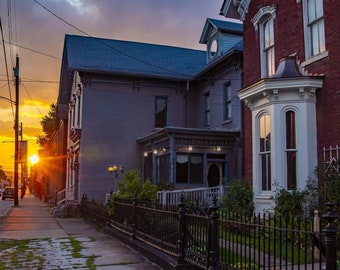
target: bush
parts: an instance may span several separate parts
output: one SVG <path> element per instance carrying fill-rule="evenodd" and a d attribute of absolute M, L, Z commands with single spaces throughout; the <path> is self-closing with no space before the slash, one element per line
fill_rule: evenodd
<path fill-rule="evenodd" d="M 242 181 L 236 179 L 230 181 L 226 191 L 226 195 L 224 195 L 222 199 L 222 203 L 221 207 L 226 210 L 237 213 L 245 213 L 248 217 L 252 215 L 254 211 L 253 192 L 251 187 L 246 183 Z"/>
<path fill-rule="evenodd" d="M 305 204 L 306 200 L 306 196 L 307 192 L 305 190 L 301 191 L 295 190 L 289 191 L 285 189 L 281 188 L 276 193 L 274 197 L 275 204 L 274 209 L 274 211 L 275 215 L 285 217 L 292 217 L 294 216 L 299 217 L 303 217 L 304 215 L 304 209 L 303 205 Z"/>
<path fill-rule="evenodd" d="M 122 181 L 118 182 L 119 192 L 116 194 L 111 194 L 107 204 L 107 210 L 110 215 L 112 215 L 114 211 L 114 199 L 117 198 L 124 199 L 128 199 L 132 200 L 136 195 L 137 199 L 148 202 L 154 202 L 157 200 L 157 196 L 158 186 L 152 184 L 150 180 L 148 180 L 144 183 L 142 183 L 139 171 L 137 170 L 130 170 L 132 171 L 127 171 Z"/>

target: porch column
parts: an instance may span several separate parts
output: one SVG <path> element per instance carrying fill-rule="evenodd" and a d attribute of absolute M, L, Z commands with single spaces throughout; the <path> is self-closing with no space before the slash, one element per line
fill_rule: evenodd
<path fill-rule="evenodd" d="M 170 155 L 170 177 L 171 181 L 175 186 L 175 182 L 176 162 L 175 144 L 175 139 L 173 135 L 171 135 L 169 139 Z"/>

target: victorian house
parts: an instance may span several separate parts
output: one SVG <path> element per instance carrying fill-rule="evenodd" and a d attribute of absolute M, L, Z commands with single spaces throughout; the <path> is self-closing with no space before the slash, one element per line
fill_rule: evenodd
<path fill-rule="evenodd" d="M 244 165 L 244 176 L 253 186 L 257 212 L 272 207 L 272 196 L 277 186 L 289 190 L 305 188 L 307 178 L 315 178 L 314 170 L 325 163 L 327 168 L 338 156 L 338 147 L 340 140 L 340 124 L 339 117 L 340 111 L 338 106 L 340 77 L 337 75 L 340 61 L 339 47 L 340 33 L 338 25 L 340 5 L 340 1 L 310 0 L 244 0 L 238 1 L 224 0 L 221 10 L 221 16 L 243 20 L 244 62 L 244 86 L 238 93 L 243 105 L 244 124 L 243 129 L 244 135 L 243 139 L 245 152 Z"/>
<path fill-rule="evenodd" d="M 207 50 L 203 51 L 160 45 L 118 40 L 69 35 L 65 36 L 61 70 L 59 94 L 57 104 L 58 117 L 66 125 L 66 151 L 67 160 L 65 186 L 70 199 L 79 200 L 85 193 L 89 199 L 103 199 L 106 194 L 117 189 L 117 182 L 123 178 L 125 171 L 140 170 L 143 180 L 149 179 L 154 183 L 160 182 L 171 183 L 175 189 L 224 185 L 231 179 L 240 178 L 242 174 L 241 115 L 241 104 L 236 92 L 242 88 L 243 71 L 242 66 L 242 24 L 226 21 L 207 19 L 199 43 L 206 44 Z"/>

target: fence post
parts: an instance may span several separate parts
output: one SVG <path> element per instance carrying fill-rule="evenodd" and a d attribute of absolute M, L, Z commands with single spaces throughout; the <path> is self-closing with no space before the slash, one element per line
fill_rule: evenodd
<path fill-rule="evenodd" d="M 133 217 L 132 232 L 131 239 L 136 239 L 137 223 L 137 215 L 136 211 L 137 203 L 137 195 L 135 192 L 132 204 L 132 219 Z"/>
<path fill-rule="evenodd" d="M 86 194 L 83 194 L 82 197 L 80 207 L 81 205 L 80 210 L 81 208 L 81 213 L 82 215 L 85 210 L 86 210 L 87 206 L 88 199 Z"/>
<path fill-rule="evenodd" d="M 327 208 L 328 212 L 322 216 L 322 217 L 326 219 L 328 223 L 324 229 L 322 230 L 325 234 L 326 252 L 326 269 L 329 270 L 336 270 L 336 262 L 337 258 L 336 253 L 336 239 L 337 229 L 334 223 L 334 221 L 338 218 L 336 213 L 334 212 L 334 208 L 335 204 L 331 202 L 327 202 Z"/>
<path fill-rule="evenodd" d="M 177 261 L 179 264 L 183 264 L 184 262 L 185 254 L 185 250 L 184 245 L 186 237 L 185 222 L 185 207 L 184 196 L 183 193 L 180 197 L 179 209 L 178 211 L 179 215 L 178 226 L 178 241 L 177 239 L 178 247 L 178 256 Z"/>
<path fill-rule="evenodd" d="M 217 268 L 218 256 L 218 222 L 219 216 L 217 212 L 218 208 L 217 203 L 217 199 L 215 195 L 213 199 L 213 204 L 210 208 L 211 212 L 210 217 L 210 230 L 209 234 L 210 234 L 209 240 L 210 238 L 210 243 L 208 246 L 210 247 L 209 254 L 209 270 L 216 270 Z"/>

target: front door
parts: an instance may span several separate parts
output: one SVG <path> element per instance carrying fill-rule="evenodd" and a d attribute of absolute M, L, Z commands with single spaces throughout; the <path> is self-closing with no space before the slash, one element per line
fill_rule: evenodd
<path fill-rule="evenodd" d="M 208 186 L 211 187 L 219 186 L 221 177 L 220 173 L 220 169 L 218 165 L 214 163 L 212 164 L 210 164 L 208 172 Z"/>

